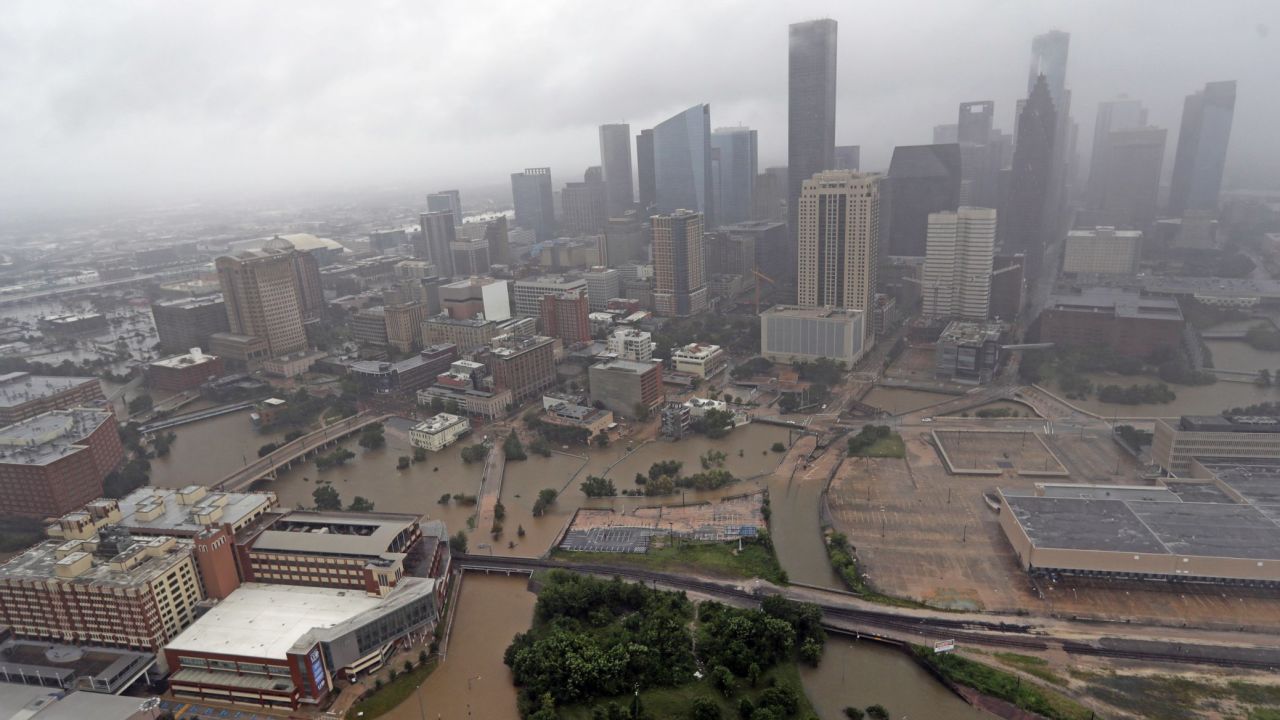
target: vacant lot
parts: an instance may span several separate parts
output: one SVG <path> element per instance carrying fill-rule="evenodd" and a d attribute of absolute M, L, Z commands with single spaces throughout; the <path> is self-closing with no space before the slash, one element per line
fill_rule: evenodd
<path fill-rule="evenodd" d="M 958 472 L 971 471 L 992 476 L 1022 474 L 1036 474 L 1044 476 L 1067 475 L 1067 469 L 1049 449 L 1038 433 L 1017 431 L 957 430 L 937 430 L 933 434 L 948 457 L 953 469 Z"/>

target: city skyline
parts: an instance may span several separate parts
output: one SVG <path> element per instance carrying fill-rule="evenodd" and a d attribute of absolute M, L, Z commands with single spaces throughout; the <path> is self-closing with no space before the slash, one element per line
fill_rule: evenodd
<path fill-rule="evenodd" d="M 424 192 L 440 187 L 502 186 L 502 177 L 521 167 L 549 166 L 564 178 L 599 162 L 598 125 L 625 121 L 640 129 L 696 102 L 714 105 L 713 127 L 744 124 L 760 132 L 760 168 L 786 162 L 786 25 L 818 17 L 856 19 L 838 4 L 814 3 L 794 8 L 763 9 L 715 55 L 677 38 L 681 63 L 646 62 L 626 93 L 598 85 L 614 64 L 629 65 L 640 51 L 635 40 L 606 26 L 606 67 L 581 76 L 564 53 L 547 50 L 539 63 L 486 57 L 458 79 L 482 90 L 406 99 L 384 91 L 420 81 L 440 59 L 428 54 L 391 50 L 322 76 L 340 60 L 314 61 L 305 51 L 257 38 L 292 17 L 268 17 L 248 31 L 229 21 L 189 24 L 203 34 L 198 38 L 179 31 L 160 44 L 140 41 L 126 25 L 170 33 L 168 15 L 119 8 L 117 21 L 97 31 L 83 54 L 151 83 L 145 88 L 77 60 L 32 53 L 27 45 L 9 47 L 10 105 L 29 109 L 10 123 L 2 147 L 16 169 L 0 187 L 0 196 L 12 208 L 168 203 L 195 198 L 207 201 L 289 192 L 379 189 L 421 184 Z M 1143 15 L 1139 6 L 1114 8 L 1105 21 L 1055 5 L 1015 9 L 954 39 L 944 25 L 958 11 L 943 7 L 916 15 L 934 58 L 947 59 L 947 72 L 909 59 L 873 70 L 865 60 L 891 46 L 897 31 L 854 35 L 838 60 L 836 143 L 861 145 L 863 170 L 885 169 L 892 146 L 926 143 L 932 126 L 952 120 L 957 103 L 984 98 L 996 101 L 995 126 L 1011 132 L 1015 102 L 1023 93 L 1029 39 L 1055 26 L 1073 35 L 1068 81 L 1081 128 L 1080 148 L 1087 148 L 1096 103 L 1123 93 L 1141 94 L 1157 127 L 1177 128 L 1183 98 L 1209 81 L 1238 79 L 1243 99 L 1233 133 L 1225 187 L 1255 182 L 1280 153 L 1266 141 L 1267 108 L 1263 69 L 1279 62 L 1262 4 L 1185 8 L 1166 23 L 1140 25 L 1156 47 L 1186 45 L 1192 32 L 1233 39 L 1231 54 L 1128 53 L 1126 46 Z M 23 8 L 19 18 L 38 31 L 83 33 L 92 13 L 66 14 L 55 7 Z M 272 74 L 220 57 L 226 48 L 251 43 L 265 45 L 263 62 L 280 68 Z M 571 76 L 577 84 L 569 102 L 549 104 L 542 93 L 524 102 L 522 82 L 563 94 Z M 320 34 L 350 29 L 334 14 L 304 21 Z M 692 28 L 712 23 L 714 13 L 696 8 L 687 10 Z M 389 14 L 410 28 L 423 19 L 394 9 Z M 151 78 L 160 57 L 168 61 L 170 77 Z M 35 84 L 37 78 L 58 78 L 74 71 L 79 80 Z M 362 34 L 351 41 L 354 49 L 372 40 Z M 526 112 L 500 112 L 498 107 L 526 106 Z M 637 20 L 643 28 L 656 19 L 646 14 Z M 449 22 L 473 22 L 465 13 Z"/>

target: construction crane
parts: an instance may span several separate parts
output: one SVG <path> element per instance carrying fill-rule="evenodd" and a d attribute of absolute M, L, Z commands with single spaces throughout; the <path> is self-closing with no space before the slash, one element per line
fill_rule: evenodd
<path fill-rule="evenodd" d="M 757 267 L 753 267 L 752 273 L 756 280 L 754 284 L 754 292 L 755 314 L 759 316 L 760 310 L 760 285 L 759 281 L 763 280 L 776 287 L 776 281 L 759 271 Z"/>

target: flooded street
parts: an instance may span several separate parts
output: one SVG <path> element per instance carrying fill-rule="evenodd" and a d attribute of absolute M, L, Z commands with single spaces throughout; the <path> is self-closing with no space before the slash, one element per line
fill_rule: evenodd
<path fill-rule="evenodd" d="M 991 717 L 975 710 L 940 684 L 927 672 L 898 650 L 872 642 L 858 642 L 833 636 L 828 638 L 822 661 L 817 668 L 801 666 L 801 675 L 807 695 L 822 720 L 836 720 L 843 717 L 843 707 L 852 706 L 862 709 L 872 704 L 884 705 L 891 718 L 913 720 L 978 720 Z"/>
<path fill-rule="evenodd" d="M 475 574 L 467 575 L 460 594 L 446 661 L 433 671 L 419 691 L 421 698 L 411 697 L 393 711 L 383 716 L 391 720 L 419 720 L 423 717 L 444 720 L 464 720 L 471 718 L 490 720 L 518 720 L 516 693 L 509 670 L 503 662 L 503 653 L 516 633 L 526 631 L 531 625 L 536 596 L 526 590 L 527 577 Z"/>

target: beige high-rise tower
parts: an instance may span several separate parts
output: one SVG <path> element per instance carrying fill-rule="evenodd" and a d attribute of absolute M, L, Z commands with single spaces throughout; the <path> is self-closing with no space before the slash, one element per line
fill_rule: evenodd
<path fill-rule="evenodd" d="M 704 234 L 704 215 L 686 210 L 678 210 L 670 215 L 656 215 L 651 218 L 653 238 L 652 249 L 656 286 L 653 294 L 655 311 L 662 316 L 688 316 L 704 312 L 708 306 L 708 291 L 705 265 Z"/>
<path fill-rule="evenodd" d="M 818 173 L 802 184 L 798 206 L 797 263 L 798 304 L 802 307 L 835 307 L 869 312 L 873 305 L 877 273 L 880 200 L 879 189 L 880 175 L 840 171 Z M 864 323 L 864 347 L 869 347 L 875 339 L 868 323 Z"/>
<path fill-rule="evenodd" d="M 922 287 L 923 315 L 928 318 L 956 318 L 984 320 L 988 317 L 997 219 L 997 211 L 989 208 L 962 206 L 955 212 L 946 211 L 928 215 L 926 259 Z"/>
<path fill-rule="evenodd" d="M 294 251 L 266 248 L 258 251 L 245 251 L 232 256 L 224 256 L 216 258 L 216 266 L 222 288 L 231 332 L 265 339 L 272 357 L 306 349 L 307 344 L 303 321 L 304 310 L 300 282 L 295 268 Z"/>

